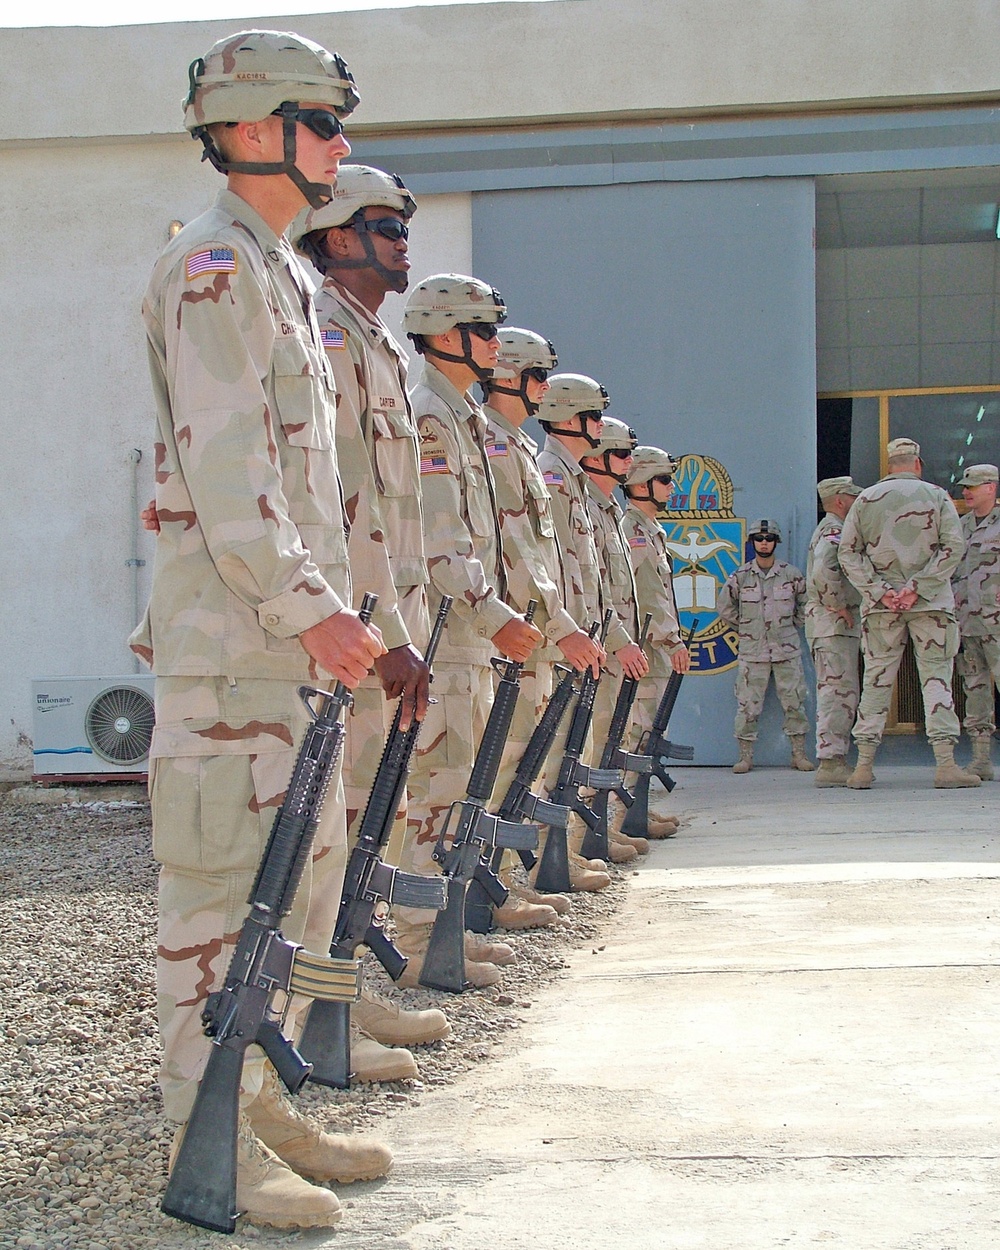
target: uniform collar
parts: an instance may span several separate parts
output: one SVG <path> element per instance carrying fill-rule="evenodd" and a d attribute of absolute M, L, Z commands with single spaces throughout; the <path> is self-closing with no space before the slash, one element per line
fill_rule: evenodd
<path fill-rule="evenodd" d="M 537 444 L 524 431 L 523 426 L 519 427 L 510 422 L 506 417 L 491 406 L 487 404 L 483 410 L 488 420 L 510 439 L 527 451 L 534 457 L 537 453 Z"/>
<path fill-rule="evenodd" d="M 285 267 L 294 256 L 289 244 L 283 236 L 276 235 L 272 228 L 244 199 L 228 189 L 223 189 L 219 194 L 216 202 L 219 209 L 247 228 L 257 241 L 264 256 L 272 266 Z"/>
<path fill-rule="evenodd" d="M 543 450 L 557 459 L 566 469 L 579 479 L 587 480 L 585 472 L 579 463 L 559 440 L 551 434 L 547 434 L 544 445 Z"/>
<path fill-rule="evenodd" d="M 481 421 L 484 419 L 482 410 L 471 397 L 470 393 L 460 394 L 455 387 L 429 360 L 425 359 L 420 382 L 441 398 L 460 418 L 468 420 L 474 418 Z"/>

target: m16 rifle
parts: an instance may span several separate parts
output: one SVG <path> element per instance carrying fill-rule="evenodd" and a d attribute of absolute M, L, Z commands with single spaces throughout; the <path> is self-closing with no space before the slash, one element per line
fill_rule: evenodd
<path fill-rule="evenodd" d="M 448 906 L 437 915 L 419 978 L 420 984 L 457 993 L 465 989 L 465 891 L 483 857 L 491 857 L 496 847 L 532 851 L 538 845 L 538 827 L 502 819 L 485 811 L 492 793 L 519 692 L 523 662 L 493 659 L 492 664 L 500 676 L 493 704 L 472 769 L 465 799 L 453 804 L 433 854 L 441 865 L 448 890 Z M 480 880 L 493 902 L 501 902 L 507 892 L 493 872 L 483 871 Z M 530 624 L 538 601 L 531 600 L 524 618 Z M 446 847 L 448 829 L 454 820 L 455 827 L 450 848 Z"/>
<path fill-rule="evenodd" d="M 329 954 L 333 961 L 352 961 L 362 943 L 371 950 L 393 980 L 398 980 L 408 961 L 385 933 L 385 909 L 392 904 L 439 911 L 448 901 L 444 877 L 413 874 L 385 864 L 380 854 L 388 842 L 403 793 L 421 722 L 414 719 L 405 731 L 400 728 L 403 706 L 399 703 L 360 824 L 357 842 L 348 859 L 339 912 Z M 350 1003 L 318 1000 L 311 1005 L 298 1049 L 312 1065 L 311 1080 L 337 1089 L 350 1086 Z M 441 602 L 424 658 L 429 667 L 432 663 L 454 598 L 446 595 Z"/>
<path fill-rule="evenodd" d="M 640 750 L 653 761 L 651 768 L 639 774 L 630 806 L 621 827 L 623 833 L 632 836 L 645 836 L 648 830 L 649 812 L 649 790 L 651 778 L 655 775 L 669 794 L 675 787 L 675 782 L 667 771 L 667 762 L 670 758 L 687 761 L 694 759 L 694 747 L 672 743 L 665 736 L 677 699 L 684 674 L 673 671 L 668 679 L 649 732 L 640 741 Z M 689 646 L 698 627 L 699 619 L 695 617 L 684 643 Z"/>
<path fill-rule="evenodd" d="M 621 784 L 609 789 L 598 789 L 590 803 L 591 812 L 597 817 L 597 823 L 587 828 L 581 848 L 581 856 L 609 860 L 609 827 L 608 814 L 610 793 L 616 793 L 628 808 L 632 803 L 632 795 L 625 786 L 624 773 L 631 770 L 640 773 L 651 771 L 654 762 L 647 756 L 631 754 L 621 748 L 621 744 L 628 730 L 635 698 L 639 687 L 639 679 L 624 674 L 622 679 L 600 762 L 601 769 L 620 769 L 624 777 Z M 645 648 L 652 616 L 647 614 L 644 620 L 639 641 L 640 648 Z"/>
<path fill-rule="evenodd" d="M 605 770 L 590 768 L 580 763 L 580 756 L 584 749 L 593 714 L 594 699 L 600 680 L 588 669 L 581 678 L 578 700 L 571 719 L 557 782 L 549 796 L 549 801 L 566 807 L 579 816 L 591 828 L 599 820 L 579 794 L 582 785 L 598 790 L 615 788 L 623 783 L 623 775 L 619 769 Z M 566 892 L 571 890 L 569 870 L 567 827 L 550 826 L 536 877 L 536 889 L 546 892 Z M 600 641 L 604 642 L 614 613 L 609 609 L 604 616 L 599 635 Z"/>
<path fill-rule="evenodd" d="M 235 1230 L 239 1096 L 246 1049 L 255 1042 L 263 1049 L 290 1092 L 295 1093 L 309 1076 L 310 1066 L 282 1031 L 282 1017 L 271 1009 L 276 993 L 283 992 L 286 1004 L 293 993 L 348 1002 L 357 1001 L 362 979 L 358 960 L 335 962 L 309 953 L 283 937 L 279 922 L 289 912 L 310 852 L 328 785 L 342 750 L 344 731 L 342 714 L 352 701 L 346 685 L 337 682 L 330 693 L 303 685 L 298 692 L 312 719 L 297 756 L 288 789 L 274 822 L 248 902 L 251 907 L 239 935 L 223 989 L 209 996 L 201 1017 L 211 1043 L 209 1057 L 160 1207 L 165 1214 L 214 1231 L 229 1233 Z M 378 596 L 365 595 L 360 612 L 362 622 L 369 624 Z"/>

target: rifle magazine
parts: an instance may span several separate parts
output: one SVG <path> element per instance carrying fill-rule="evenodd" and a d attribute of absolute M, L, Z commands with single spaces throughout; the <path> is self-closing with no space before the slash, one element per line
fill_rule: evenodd
<path fill-rule="evenodd" d="M 296 953 L 289 987 L 292 992 L 323 1001 L 346 1002 L 357 1002 L 360 996 L 363 979 L 362 963 L 359 959 L 332 959 L 300 949 Z"/>

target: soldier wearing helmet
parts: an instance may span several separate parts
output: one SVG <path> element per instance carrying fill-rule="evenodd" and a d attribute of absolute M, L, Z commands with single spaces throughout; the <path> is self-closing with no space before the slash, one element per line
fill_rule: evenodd
<path fill-rule="evenodd" d="M 358 101 L 344 62 L 307 40 L 282 32 L 250 31 L 223 39 L 191 67 L 185 122 L 228 181 L 214 207 L 176 234 L 154 268 L 143 306 L 157 413 L 156 508 L 160 529 L 150 605 L 131 643 L 157 672 L 156 727 L 149 766 L 155 853 L 159 863 L 158 1000 L 163 1051 L 161 1081 L 166 1115 L 184 1125 L 210 1048 L 199 1019 L 206 995 L 222 986 L 259 858 L 287 783 L 306 719 L 296 688 L 323 675 L 356 686 L 384 649 L 378 629 L 366 627 L 353 609 L 333 428 L 334 391 L 310 298 L 310 282 L 282 233 L 306 202 L 328 199 L 339 162 L 349 151 L 340 123 Z M 380 1144 L 322 1134 L 292 1108 L 261 1053 L 246 1057 L 241 1104 L 246 1116 L 238 1150 L 237 1200 L 251 1220 L 279 1227 L 329 1227 L 342 1215 L 336 1195 L 301 1178 L 350 1180 L 385 1173 L 392 1158 Z M 345 861 L 345 811 L 338 772 L 314 840 L 311 879 L 300 887 L 284 933 L 321 951 L 329 941 L 329 897 L 339 898 Z"/>
<path fill-rule="evenodd" d="M 536 723 L 553 688 L 553 664 L 565 660 L 579 670 L 600 664 L 604 651 L 576 622 L 562 602 L 560 555 L 552 516 L 550 494 L 537 463 L 537 446 L 523 428 L 527 418 L 535 413 L 549 388 L 548 375 L 559 363 L 551 342 L 530 330 L 504 327 L 500 331 L 500 354 L 492 376 L 483 383 L 486 400 L 486 453 L 493 475 L 507 589 L 507 602 L 522 613 L 533 598 L 538 604 L 534 620 L 545 636 L 547 646 L 534 657 L 531 667 L 522 674 L 522 688 L 494 790 L 502 795 L 512 779 Z M 566 911 L 568 899 L 522 890 L 506 873 L 502 874 L 512 893 L 504 907 L 494 909 L 493 921 L 500 927 L 522 928 L 557 922 L 555 907 Z M 557 771 L 559 759 L 556 755 L 553 767 Z"/>
<path fill-rule="evenodd" d="M 399 176 L 365 165 L 341 164 L 331 201 L 322 207 L 302 209 L 289 230 L 290 241 L 324 277 L 315 301 L 323 346 L 336 383 L 336 443 L 346 509 L 351 523 L 348 549 L 357 599 L 367 591 L 380 595 L 375 619 L 388 652 L 376 662 L 376 674 L 365 678 L 355 691 L 343 767 L 349 844 L 353 839 L 377 770 L 397 698 L 404 698 L 404 729 L 411 714 L 422 720 L 428 700 L 428 672 L 420 653 L 427 642 L 428 626 L 417 432 L 406 388 L 408 357 L 378 314 L 387 293 L 404 291 L 408 283 L 408 231 L 417 203 Z M 365 990 L 352 1011 L 352 1022 L 370 1035 L 352 1038 L 351 1058 L 357 1080 L 407 1080 L 417 1075 L 416 1062 L 402 1046 L 437 1040 L 451 1031 L 440 1010 L 410 1011 Z M 405 800 L 399 817 L 399 837 L 405 825 Z M 382 1041 L 397 1048 L 387 1052 Z"/>
<path fill-rule="evenodd" d="M 435 703 L 429 709 L 410 775 L 407 827 L 399 866 L 428 874 L 438 871 L 432 855 L 451 803 L 465 794 L 473 760 L 493 701 L 491 659 L 497 650 L 509 658 L 526 661 L 543 637 L 507 600 L 507 585 L 494 499 L 494 484 L 486 453 L 486 419 L 470 388 L 490 376 L 499 356 L 498 331 L 507 314 L 499 292 L 474 277 L 446 272 L 422 280 L 408 295 L 403 326 L 425 363 L 411 399 L 419 436 L 424 540 L 432 611 L 443 594 L 455 599 L 435 660 Z M 434 917 L 426 911 L 395 908 L 398 942 L 410 961 L 400 984 L 418 983 Z M 476 986 L 495 984 L 500 975 L 497 963 L 514 961 L 511 947 L 470 937 L 467 942 L 466 979 Z"/>
<path fill-rule="evenodd" d="M 670 672 L 686 673 L 690 666 L 690 656 L 681 636 L 672 583 L 672 562 L 658 518 L 664 516 L 673 488 L 674 461 L 667 452 L 653 446 L 636 446 L 623 489 L 627 501 L 623 523 L 623 529 L 633 570 L 640 618 L 651 617 L 645 650 L 650 667 L 649 672 L 640 682 L 634 707 L 635 724 L 634 747 L 650 728 Z M 671 837 L 680 824 L 676 818 L 650 812 L 649 833 L 651 837 Z"/>
<path fill-rule="evenodd" d="M 622 675 L 640 679 L 648 673 L 648 661 L 638 642 L 640 631 L 635 583 L 622 524 L 622 510 L 613 493 L 616 487 L 624 484 L 632 462 L 632 453 L 638 441 L 634 429 L 621 421 L 604 416 L 601 433 L 591 454 L 582 456 L 581 463 L 587 478 L 587 505 L 594 528 L 598 556 L 600 593 L 599 615 L 611 606 L 616 614 L 607 637 L 608 677 L 599 687 L 594 705 L 593 728 L 595 765 L 606 741 Z M 630 837 L 619 830 L 624 810 L 618 807 L 609 823 L 609 851 L 613 862 L 627 862 L 648 851 L 648 841 L 641 837 Z"/>
<path fill-rule="evenodd" d="M 582 374 L 562 373 L 548 377 L 549 389 L 539 402 L 537 418 L 547 435 L 537 462 L 551 497 L 552 516 L 561 557 L 562 597 L 570 616 L 584 629 L 600 618 L 601 584 L 594 528 L 587 505 L 587 476 L 579 461 L 584 453 L 594 448 L 600 437 L 604 410 L 610 401 L 606 389 L 594 379 Z M 599 870 L 599 861 L 586 861 L 579 855 L 586 829 L 579 817 L 571 813 L 569 828 L 569 878 L 573 891 L 597 891 L 610 885 L 610 874 Z"/>
<path fill-rule="evenodd" d="M 719 593 L 716 606 L 720 618 L 739 632 L 739 656 L 736 683 L 737 711 L 734 729 L 741 756 L 732 771 L 743 774 L 751 770 L 758 722 L 771 676 L 784 713 L 784 730 L 791 744 L 793 769 L 812 772 L 815 767 L 805 754 L 805 737 L 808 726 L 805 714 L 805 686 L 798 629 L 803 625 L 806 594 L 805 578 L 797 568 L 775 558 L 776 544 L 781 541 L 781 529 L 773 519 L 764 518 L 752 522 L 748 533 L 756 555 L 731 574 Z"/>

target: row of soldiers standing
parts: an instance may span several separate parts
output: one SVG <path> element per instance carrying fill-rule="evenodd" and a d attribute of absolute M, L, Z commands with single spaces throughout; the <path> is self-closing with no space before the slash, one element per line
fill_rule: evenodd
<path fill-rule="evenodd" d="M 149 761 L 155 856 L 160 863 L 157 971 L 164 1110 L 179 1127 L 170 1163 L 177 1157 L 208 1053 L 200 1013 L 225 976 L 250 888 L 307 721 L 297 686 L 337 679 L 354 691 L 344 756 L 333 777 L 284 935 L 320 954 L 330 947 L 349 845 L 374 777 L 395 700 L 402 699 L 403 721 L 424 720 L 395 844 L 395 863 L 413 873 L 439 872 L 432 855 L 452 804 L 463 797 L 493 697 L 493 656 L 527 664 L 520 705 L 494 791 L 501 795 L 553 685 L 556 663 L 608 674 L 599 689 L 591 738 L 599 751 L 623 674 L 641 682 L 634 736 L 649 724 L 667 674 L 687 670 L 658 515 L 671 493 L 672 460 L 606 414 L 608 391 L 586 374 L 557 374 L 553 345 L 535 331 L 505 328 L 506 307 L 493 287 L 469 275 L 434 274 L 408 297 L 403 324 L 424 364 L 414 389 L 407 390 L 408 359 L 378 313 L 385 296 L 408 288 L 407 240 L 416 202 L 400 179 L 371 167 L 339 165 L 350 151 L 342 126 L 360 98 L 343 59 L 294 34 L 252 30 L 223 39 L 190 66 L 184 123 L 228 182 L 213 208 L 178 232 L 156 264 L 143 306 L 157 414 L 156 495 L 146 520 L 158 535 L 151 602 L 131 645 L 156 671 L 156 724 Z M 236 1189 L 238 1207 L 257 1222 L 281 1228 L 331 1226 L 342 1216 L 328 1183 L 374 1178 L 391 1167 L 391 1153 L 379 1142 L 325 1132 L 298 1113 L 263 1054 L 249 1053 L 243 1067 Z M 401 1079 L 418 1073 L 408 1046 L 446 1038 L 451 1028 L 439 1009 L 416 1011 L 370 992 L 353 1008 L 352 1062 L 359 1079 Z M 557 923 L 570 897 L 539 892 L 507 871 L 510 900 L 493 918 L 510 929 Z M 397 944 L 409 960 L 401 984 L 419 982 L 434 913 L 396 907 Z M 492 986 L 516 953 L 504 942 L 469 932 L 464 953 L 469 983 Z M 605 862 L 582 859 L 582 821 L 569 829 L 569 891 L 599 890 L 611 883 Z M 454 601 L 436 657 L 432 700 L 424 651 L 431 612 L 445 594 Z M 609 859 L 625 863 L 648 849 L 648 839 L 620 833 L 621 809 L 610 820 Z M 301 1029 L 310 1000 L 292 995 L 284 1020 L 291 1035 Z M 671 836 L 679 821 L 661 811 L 649 821 L 649 836 Z M 548 435 L 541 452 L 521 427 L 536 414 Z M 379 597 L 370 623 L 351 607 L 369 592 Z M 292 246 L 323 275 L 316 293 Z M 608 612 L 612 623 L 602 644 L 589 628 Z M 619 485 L 629 498 L 626 516 L 612 494 Z M 644 652 L 638 622 L 652 620 Z"/>
<path fill-rule="evenodd" d="M 888 474 L 864 491 L 847 476 L 824 479 L 816 487 L 825 512 L 810 541 L 806 574 L 773 557 L 780 532 L 771 521 L 754 522 L 750 535 L 756 557 L 731 576 L 720 595 L 719 611 L 740 633 L 736 734 L 741 751 L 734 772 L 750 771 L 757 721 L 771 674 L 783 707 L 796 768 L 814 770 L 803 749 L 806 724 L 798 629 L 804 625 L 816 672 L 818 787 L 871 788 L 875 755 L 886 725 L 894 685 L 907 640 L 911 640 L 923 697 L 926 731 L 936 759 L 935 787 L 970 787 L 992 778 L 991 743 L 995 727 L 994 682 L 1000 682 L 1000 509 L 997 505 L 998 466 L 983 463 L 966 468 L 959 483 L 968 509 L 961 518 L 946 491 L 924 479 L 919 444 L 906 437 L 888 443 Z M 953 753 L 961 731 L 953 700 L 953 669 L 957 660 L 966 696 L 964 726 L 973 747 L 969 769 L 957 767 Z M 847 758 L 852 735 L 859 753 L 853 770 Z M 863 652 L 863 686 L 859 674 L 859 657 Z"/>

